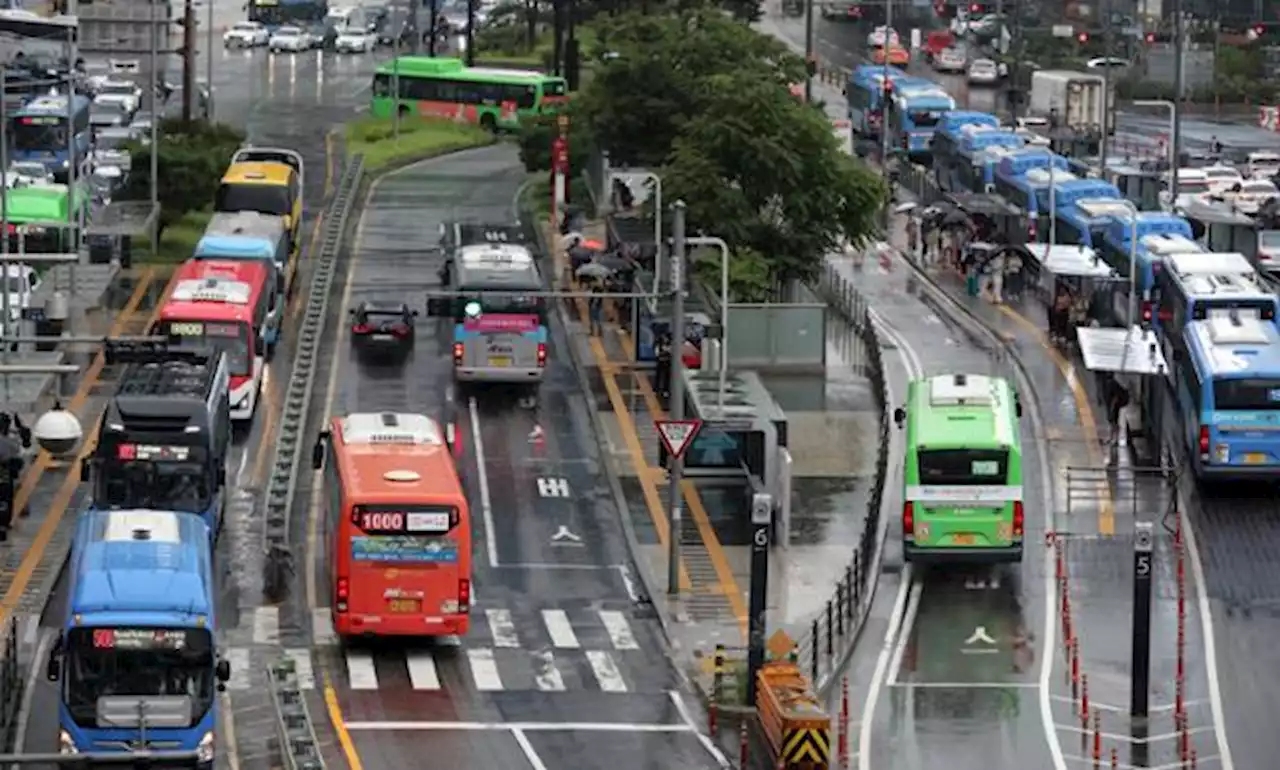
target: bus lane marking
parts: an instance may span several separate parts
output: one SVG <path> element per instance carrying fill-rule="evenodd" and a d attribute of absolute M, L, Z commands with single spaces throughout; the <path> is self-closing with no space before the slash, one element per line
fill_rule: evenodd
<path fill-rule="evenodd" d="M 517 630 L 509 610 L 503 609 L 486 609 L 485 614 L 491 633 L 494 646 L 502 648 L 517 648 L 521 646 Z"/>
<path fill-rule="evenodd" d="M 419 650 L 414 650 L 406 652 L 406 661 L 413 690 L 437 690 L 442 689 L 434 657 L 430 652 Z"/>
<path fill-rule="evenodd" d="M 580 643 L 564 610 L 556 609 L 544 609 L 541 613 L 550 638 L 554 647 L 561 649 L 580 649 Z"/>
<path fill-rule="evenodd" d="M 476 397 L 469 397 L 468 407 L 477 473 L 482 515 L 484 525 L 487 556 L 491 567 L 500 567 L 498 555 L 491 496 L 489 487 L 486 455 L 481 434 L 478 406 Z"/>
<path fill-rule="evenodd" d="M 349 684 L 350 689 L 357 691 L 377 690 L 378 686 L 376 670 L 371 652 L 362 650 L 347 650 L 345 657 L 347 667 Z"/>
<path fill-rule="evenodd" d="M 599 610 L 598 614 L 609 636 L 614 648 L 620 650 L 636 650 L 640 648 L 623 613 L 615 610 Z"/>
<path fill-rule="evenodd" d="M 486 648 L 473 648 L 467 650 L 467 657 L 477 691 L 485 692 L 500 691 L 504 689 L 496 662 L 493 650 Z"/>

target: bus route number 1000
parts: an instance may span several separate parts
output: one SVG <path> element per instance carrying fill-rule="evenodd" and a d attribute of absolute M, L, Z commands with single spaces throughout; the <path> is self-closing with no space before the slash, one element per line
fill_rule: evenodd
<path fill-rule="evenodd" d="M 366 531 L 395 532 L 402 532 L 405 528 L 405 514 L 401 512 L 365 512 L 361 516 L 361 528 Z"/>

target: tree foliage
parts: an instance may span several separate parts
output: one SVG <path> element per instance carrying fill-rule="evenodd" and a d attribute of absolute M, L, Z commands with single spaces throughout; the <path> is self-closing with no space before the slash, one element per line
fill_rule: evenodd
<path fill-rule="evenodd" d="M 575 122 L 586 122 L 599 145 L 609 152 L 611 165 L 659 168 L 667 201 L 682 199 L 688 204 L 688 230 L 721 236 L 739 255 L 731 271 L 744 294 L 756 295 L 776 278 L 810 278 L 823 258 L 842 239 L 858 242 L 871 233 L 886 194 L 878 177 L 840 147 L 825 114 L 793 98 L 788 87 L 804 78 L 804 63 L 780 44 L 708 6 L 673 15 L 659 16 L 628 15 L 608 21 L 607 39 L 616 56 L 602 61 L 576 103 Z M 761 280 L 759 265 L 766 265 L 767 280 Z"/>
<path fill-rule="evenodd" d="M 185 213 L 211 206 L 219 182 L 231 156 L 243 143 L 244 135 L 224 124 L 196 121 L 185 123 L 179 120 L 165 120 L 158 127 L 157 163 L 158 167 L 158 198 L 161 203 L 161 226 L 178 221 Z M 136 145 L 129 148 L 135 161 L 121 198 L 144 200 L 150 195 L 150 179 L 149 146 Z"/>

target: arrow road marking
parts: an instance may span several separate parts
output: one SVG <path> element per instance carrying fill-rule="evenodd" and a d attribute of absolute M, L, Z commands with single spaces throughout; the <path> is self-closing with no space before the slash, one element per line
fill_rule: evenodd
<path fill-rule="evenodd" d="M 965 642 L 966 648 L 978 644 L 993 646 L 997 645 L 997 640 L 988 634 L 984 626 L 978 625 Z M 991 649 L 964 649 L 965 654 L 979 654 L 994 653 L 998 651 Z"/>
<path fill-rule="evenodd" d="M 582 545 L 582 538 L 569 530 L 567 526 L 561 525 L 555 534 L 551 538 L 552 543 L 556 545 L 573 546 L 578 546 Z"/>

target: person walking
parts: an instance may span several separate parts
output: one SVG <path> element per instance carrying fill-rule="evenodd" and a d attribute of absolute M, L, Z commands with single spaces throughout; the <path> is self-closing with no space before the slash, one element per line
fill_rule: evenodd
<path fill-rule="evenodd" d="M 603 332 L 603 323 L 604 301 L 602 294 L 603 288 L 598 281 L 592 285 L 592 295 L 588 301 L 588 310 L 590 325 L 590 334 L 593 336 L 602 336 Z"/>

